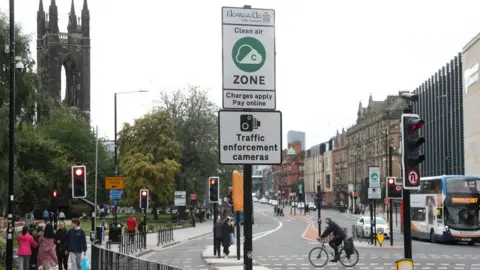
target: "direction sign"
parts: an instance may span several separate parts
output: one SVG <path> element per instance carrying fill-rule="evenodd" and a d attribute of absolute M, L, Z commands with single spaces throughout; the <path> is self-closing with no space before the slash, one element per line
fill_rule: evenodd
<path fill-rule="evenodd" d="M 123 190 L 110 190 L 110 199 L 114 200 L 118 200 L 121 199 L 122 191 Z"/>
<path fill-rule="evenodd" d="M 282 160 L 282 115 L 280 111 L 237 111 L 221 110 L 219 113 L 219 135 L 220 164 L 257 164 L 270 165 L 281 164 Z"/>
<path fill-rule="evenodd" d="M 370 167 L 368 168 L 369 182 L 369 187 L 376 188 L 380 188 L 380 167 Z"/>
<path fill-rule="evenodd" d="M 407 175 L 407 180 L 404 179 L 403 187 L 408 190 L 418 190 L 420 187 L 420 179 L 418 171 L 414 170 L 410 170 Z"/>
<path fill-rule="evenodd" d="M 174 205 L 177 206 L 186 206 L 186 191 L 175 191 L 174 196 Z"/>
<path fill-rule="evenodd" d="M 223 80 L 223 109 L 264 109 L 275 110 L 276 106 L 275 47 L 275 11 L 271 9 L 248 9 L 233 7 L 222 7 L 222 14 Z"/>
<path fill-rule="evenodd" d="M 124 177 L 122 176 L 115 176 L 113 177 L 106 177 L 105 180 L 105 189 L 110 190 L 123 190 L 124 188 Z"/>

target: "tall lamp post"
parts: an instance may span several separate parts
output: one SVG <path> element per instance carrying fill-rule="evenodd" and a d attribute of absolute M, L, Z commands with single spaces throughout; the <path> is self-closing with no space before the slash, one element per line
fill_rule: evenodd
<path fill-rule="evenodd" d="M 141 93 L 150 92 L 147 90 L 138 90 L 136 91 L 132 91 L 120 92 L 114 93 L 114 167 L 114 172 L 115 176 L 118 176 L 118 152 L 117 139 L 118 135 L 117 128 L 117 95 L 124 94 Z M 115 228 L 117 225 L 117 206 L 115 203 L 114 214 L 114 220 Z"/>
<path fill-rule="evenodd" d="M 9 171 L 8 192 L 7 207 L 8 215 L 6 245 L 6 260 L 5 264 L 7 270 L 13 270 L 13 264 L 14 242 L 13 236 L 14 224 L 13 202 L 14 200 L 14 179 L 15 157 L 15 125 L 16 121 L 15 112 L 15 74 L 16 70 L 22 71 L 24 69 L 24 65 L 20 58 L 15 58 L 15 33 L 14 0 L 9 0 L 9 35 L 10 42 L 9 46 L 10 68 L 10 76 L 9 111 Z"/>

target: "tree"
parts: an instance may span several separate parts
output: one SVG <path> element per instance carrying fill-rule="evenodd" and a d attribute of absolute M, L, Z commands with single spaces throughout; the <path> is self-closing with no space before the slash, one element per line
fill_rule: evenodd
<path fill-rule="evenodd" d="M 131 205 L 135 205 L 138 201 L 138 191 L 142 188 L 148 188 L 153 202 L 152 207 L 154 211 L 158 206 L 166 204 L 172 200 L 174 191 L 174 178 L 180 169 L 180 165 L 177 161 L 180 157 L 180 145 L 175 139 L 175 135 L 174 124 L 169 114 L 165 110 L 159 109 L 151 112 L 135 121 L 134 125 L 125 124 L 120 133 L 118 141 L 119 150 L 121 154 L 121 168 L 126 179 L 127 190 L 132 191 L 127 193 L 127 202 Z"/>
<path fill-rule="evenodd" d="M 199 199 L 204 197 L 208 177 L 222 174 L 229 179 L 231 184 L 231 174 L 234 169 L 240 169 L 240 166 L 228 166 L 224 167 L 219 165 L 218 154 L 218 131 L 217 112 L 219 108 L 211 101 L 209 100 L 207 91 L 197 86 L 191 86 L 186 90 L 178 90 L 172 94 L 161 93 L 160 107 L 168 112 L 173 120 L 175 127 L 176 137 L 181 146 L 181 155 L 179 162 L 182 166 L 177 176 L 175 185 L 178 190 L 186 189 L 188 193 L 196 193 Z M 222 191 L 226 191 L 227 186 L 222 183 L 226 183 L 225 179 L 221 176 L 221 186 Z"/>

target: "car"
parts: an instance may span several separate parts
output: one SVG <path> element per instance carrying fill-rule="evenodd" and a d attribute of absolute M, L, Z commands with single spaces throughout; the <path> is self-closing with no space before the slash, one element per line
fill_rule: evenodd
<path fill-rule="evenodd" d="M 371 220 L 369 216 L 363 216 L 357 221 L 356 226 L 356 235 L 359 237 L 366 238 L 370 236 Z M 385 238 L 389 238 L 390 234 L 389 226 L 387 222 L 382 218 L 380 217 L 376 217 L 376 228 L 379 229 L 379 228 L 383 229 Z"/>
<path fill-rule="evenodd" d="M 258 202 L 259 201 L 258 198 L 254 197 L 253 198 L 253 202 Z"/>
<path fill-rule="evenodd" d="M 307 206 L 309 209 L 310 210 L 316 211 L 317 209 L 314 203 L 313 202 L 309 202 L 307 205 Z"/>
<path fill-rule="evenodd" d="M 297 208 L 298 207 L 300 209 L 301 209 L 305 208 L 305 204 L 302 202 L 298 202 Z"/>
<path fill-rule="evenodd" d="M 261 198 L 259 202 L 263 204 L 267 203 L 267 200 L 265 198 Z"/>

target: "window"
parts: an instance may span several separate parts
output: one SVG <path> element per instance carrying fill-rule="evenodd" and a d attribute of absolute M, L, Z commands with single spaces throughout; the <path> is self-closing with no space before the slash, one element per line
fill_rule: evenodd
<path fill-rule="evenodd" d="M 331 188 L 331 183 L 330 180 L 331 182 L 330 178 L 330 174 L 327 174 L 326 177 L 326 188 Z"/>
<path fill-rule="evenodd" d="M 411 209 L 410 215 L 411 213 L 411 220 L 414 221 L 425 221 L 426 219 L 426 212 L 425 208 L 421 208 L 413 207 Z"/>
<path fill-rule="evenodd" d="M 304 166 L 302 165 L 299 166 L 299 171 L 304 171 Z"/>

